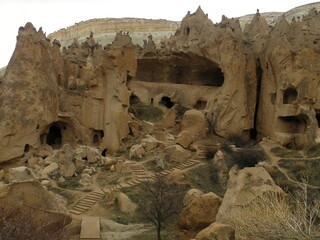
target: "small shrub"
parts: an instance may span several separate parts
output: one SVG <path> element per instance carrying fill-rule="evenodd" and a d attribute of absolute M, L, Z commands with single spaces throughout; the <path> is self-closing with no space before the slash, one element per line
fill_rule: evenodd
<path fill-rule="evenodd" d="M 241 136 L 237 135 L 233 135 L 229 137 L 228 136 L 228 140 L 229 142 L 237 147 L 246 147 L 251 145 L 251 142 L 247 140 Z"/>
<path fill-rule="evenodd" d="M 240 169 L 247 167 L 253 167 L 259 162 L 264 161 L 265 157 L 265 156 L 262 150 L 261 150 L 246 148 L 247 149 L 242 149 L 232 153 L 233 160 L 234 164 L 236 164 L 238 165 Z"/>
<path fill-rule="evenodd" d="M 245 207 L 232 211 L 228 218 L 228 223 L 234 226 L 236 230 L 237 239 L 242 240 L 246 239 L 269 240 L 292 239 L 302 240 L 319 239 L 320 236 L 319 225 L 317 221 L 320 215 L 320 200 L 309 201 L 308 196 L 307 185 L 303 182 L 294 196 L 292 194 L 288 199 L 276 194 L 267 193 L 262 197 L 256 200 L 249 205 Z"/>

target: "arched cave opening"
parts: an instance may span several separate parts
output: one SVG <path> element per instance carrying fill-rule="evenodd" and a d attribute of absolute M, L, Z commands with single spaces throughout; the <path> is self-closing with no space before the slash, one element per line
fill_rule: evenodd
<path fill-rule="evenodd" d="M 169 97 L 165 96 L 163 96 L 160 101 L 159 104 L 162 105 L 163 105 L 167 108 L 171 108 L 175 105 L 174 104 Z"/>
<path fill-rule="evenodd" d="M 100 144 L 102 140 L 102 139 L 104 136 L 104 131 L 102 130 L 94 130 L 93 133 L 93 137 L 92 142 L 95 144 Z"/>
<path fill-rule="evenodd" d="M 297 101 L 298 94 L 297 90 L 293 88 L 288 88 L 284 91 L 283 98 L 283 104 L 292 104 L 296 99 Z"/>
<path fill-rule="evenodd" d="M 187 37 L 190 33 L 190 27 L 186 27 L 184 31 L 184 32 Z"/>
<path fill-rule="evenodd" d="M 203 100 L 198 100 L 194 106 L 194 108 L 198 110 L 202 110 L 206 108 L 207 104 L 207 101 Z"/>
<path fill-rule="evenodd" d="M 140 103 L 140 99 L 135 95 L 133 93 L 130 97 L 129 101 L 130 103 L 130 105 L 134 105 Z"/>
<path fill-rule="evenodd" d="M 50 127 L 48 134 L 46 136 L 46 143 L 54 148 L 59 148 L 61 146 L 62 140 L 62 135 L 60 126 L 56 123 L 53 123 Z"/>
<path fill-rule="evenodd" d="M 216 63 L 206 58 L 197 55 L 178 53 L 178 54 L 162 57 L 143 58 L 137 60 L 137 72 L 134 81 L 155 82 L 179 84 L 206 86 L 221 87 L 225 82 L 224 74 L 220 66 Z"/>
<path fill-rule="evenodd" d="M 320 111 L 316 111 L 316 117 L 318 125 L 319 129 L 320 127 Z"/>

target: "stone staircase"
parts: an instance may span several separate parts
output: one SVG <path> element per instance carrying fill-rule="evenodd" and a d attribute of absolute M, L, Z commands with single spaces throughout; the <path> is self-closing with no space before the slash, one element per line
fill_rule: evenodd
<path fill-rule="evenodd" d="M 165 176 L 171 173 L 176 170 L 184 170 L 192 167 L 202 162 L 201 160 L 195 159 L 193 160 L 189 160 L 173 168 L 156 173 L 150 174 L 146 173 L 145 169 L 138 163 L 131 163 L 131 168 L 135 178 L 126 182 L 117 184 L 112 186 L 105 187 L 102 192 L 94 191 L 90 193 L 85 197 L 78 202 L 70 212 L 71 213 L 76 215 L 80 215 L 87 211 L 102 198 L 105 194 L 109 194 L 115 191 L 119 191 L 123 188 L 132 187 L 147 181 L 152 181 L 156 180 L 160 176 Z"/>
<path fill-rule="evenodd" d="M 94 191 L 92 192 L 91 192 L 85 197 L 78 202 L 70 212 L 71 213 L 77 215 L 83 214 L 83 213 L 87 211 L 102 198 L 106 194 L 103 192 Z"/>

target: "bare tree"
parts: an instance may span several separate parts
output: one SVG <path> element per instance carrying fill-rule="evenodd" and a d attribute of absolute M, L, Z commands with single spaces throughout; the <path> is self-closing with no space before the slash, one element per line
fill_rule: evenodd
<path fill-rule="evenodd" d="M 173 215 L 177 213 L 178 207 L 178 201 L 176 187 L 172 184 L 168 184 L 168 178 L 158 173 L 155 180 L 146 182 L 146 183 L 140 185 L 143 189 L 144 193 L 144 198 L 140 202 L 140 209 L 143 215 L 142 216 L 143 219 L 154 224 L 156 228 L 157 234 L 157 239 L 161 240 L 161 231 L 165 222 Z"/>

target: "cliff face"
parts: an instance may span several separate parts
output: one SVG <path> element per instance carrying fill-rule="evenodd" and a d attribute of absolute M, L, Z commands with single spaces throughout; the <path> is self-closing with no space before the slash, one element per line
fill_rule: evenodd
<path fill-rule="evenodd" d="M 303 147 L 315 141 L 319 143 L 319 119 L 319 81 L 320 67 L 318 63 L 320 51 L 320 27 L 319 29 L 320 16 L 316 9 L 311 9 L 309 14 L 303 17 L 301 21 L 294 21 L 289 24 L 283 16 L 279 21 L 269 35 L 264 50 L 258 56 L 261 62 L 261 69 L 262 73 L 260 102 L 258 118 L 259 120 L 258 131 L 276 140 L 282 144 L 294 147 Z"/>
<path fill-rule="evenodd" d="M 236 134 L 247 136 L 253 127 L 253 118 L 255 110 L 255 92 L 248 89 L 256 89 L 256 79 L 254 55 L 244 43 L 244 38 L 238 22 L 225 18 L 219 25 L 214 25 L 200 8 L 193 14 L 188 13 L 182 21 L 181 26 L 172 38 L 162 42 L 161 50 L 153 54 L 147 53 L 138 59 L 138 65 L 136 77 L 130 82 L 129 86 L 141 102 L 157 106 L 161 104 L 163 99 L 168 99 L 176 105 L 189 109 L 196 108 L 202 110 L 206 115 L 214 132 L 221 136 L 225 137 Z"/>
<path fill-rule="evenodd" d="M 115 37 L 116 33 L 121 31 L 125 32 L 129 32 L 133 43 L 143 46 L 143 42 L 149 35 L 153 35 L 153 40 L 158 44 L 162 38 L 170 37 L 176 30 L 179 26 L 180 22 L 171 21 L 163 20 L 154 20 L 134 18 L 126 18 L 118 19 L 107 18 L 103 19 L 95 19 L 82 22 L 76 24 L 65 29 L 62 29 L 53 33 L 47 37 L 52 40 L 56 39 L 59 40 L 62 46 L 69 46 L 75 38 L 79 40 L 79 42 L 84 42 L 91 31 L 95 34 L 95 40 L 103 46 L 111 43 Z"/>
<path fill-rule="evenodd" d="M 56 40 L 50 42 L 41 30 L 36 31 L 30 22 L 19 30 L 16 48 L 0 84 L 0 163 L 30 155 L 40 147 L 48 145 L 57 148 L 68 142 L 72 147 L 81 144 L 94 146 L 112 153 L 118 150 L 122 141 L 130 132 L 130 125 L 133 134 L 144 130 L 132 113 L 136 113 L 130 106 L 139 103 L 150 108 L 155 107 L 164 113 L 163 127 L 174 127 L 187 109 L 196 109 L 195 114 L 209 123 L 210 132 L 225 137 L 238 134 L 243 137 L 268 136 L 284 145 L 295 147 L 303 147 L 311 143 L 320 142 L 320 96 L 318 91 L 320 70 L 319 62 L 320 42 L 319 13 L 313 9 L 300 21 L 294 21 L 289 24 L 284 17 L 271 29 L 264 18 L 258 12 L 243 33 L 238 20 L 223 18 L 220 24 L 213 24 L 206 14 L 199 8 L 195 13 L 186 15 L 174 35 L 161 41 L 158 47 L 151 36 L 144 40 L 143 47 L 134 45 L 130 34 L 121 32 L 117 33 L 112 43 L 103 48 L 97 41 L 92 33 L 81 43 L 76 39 L 67 47 L 61 48 L 60 42 Z M 191 135 L 181 135 L 177 142 L 185 147 L 196 138 L 207 133 L 208 127 Z"/>

